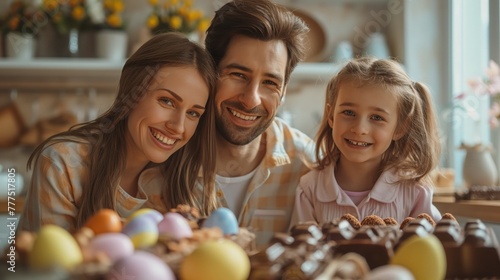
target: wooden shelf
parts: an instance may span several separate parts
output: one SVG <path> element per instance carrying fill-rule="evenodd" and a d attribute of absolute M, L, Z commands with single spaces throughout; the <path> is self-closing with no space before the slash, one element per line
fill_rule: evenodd
<path fill-rule="evenodd" d="M 500 200 L 464 200 L 456 201 L 455 197 L 451 196 L 435 196 L 433 199 L 433 204 L 440 210 L 442 214 L 448 212 L 456 216 L 464 217 L 465 218 L 480 219 L 485 222 L 500 223 Z"/>
<path fill-rule="evenodd" d="M 92 87 L 98 90 L 103 90 L 114 91 L 117 87 L 122 68 L 126 61 L 110 61 L 102 59 L 92 58 L 77 58 L 73 59 L 63 58 L 36 58 L 28 61 L 9 59 L 0 59 L 0 92 L 10 92 L 11 89 L 16 89 L 22 91 L 30 91 L 34 92 L 56 90 L 60 91 L 65 89 L 86 88 Z M 300 83 L 325 83 L 338 71 L 339 66 L 333 63 L 300 63 L 292 73 L 291 82 L 295 84 Z"/>

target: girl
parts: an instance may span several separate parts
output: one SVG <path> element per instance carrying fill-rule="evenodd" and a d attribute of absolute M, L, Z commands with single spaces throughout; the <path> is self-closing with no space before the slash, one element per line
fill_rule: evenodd
<path fill-rule="evenodd" d="M 196 207 L 206 214 L 215 208 L 215 192 L 213 188 L 213 175 L 215 171 L 215 158 L 213 98 L 216 80 L 216 73 L 212 59 L 202 48 L 181 35 L 169 33 L 153 37 L 136 51 L 126 62 L 122 70 L 117 97 L 109 110 L 94 121 L 78 125 L 66 132 L 52 136 L 35 149 L 28 162 L 28 169 L 34 164 L 33 175 L 20 225 L 23 230 L 37 230 L 42 224 L 53 223 L 72 231 L 83 225 L 89 217 L 102 208 L 115 209 L 122 218 L 141 207 L 151 207 L 163 212 L 180 204 L 188 204 Z M 194 194 L 194 185 L 198 172 L 202 172 L 205 186 L 203 194 Z"/>
<path fill-rule="evenodd" d="M 299 221 L 315 221 L 319 223 L 332 222 L 348 212 L 360 220 L 369 215 L 377 215 L 383 218 L 392 217 L 400 223 L 407 217 L 414 217 L 422 213 L 428 213 L 437 222 L 442 217 L 432 203 L 432 188 L 430 184 L 429 173 L 437 163 L 440 151 L 436 119 L 428 89 L 422 84 L 412 81 L 397 62 L 389 60 L 376 60 L 372 58 L 360 58 L 351 61 L 329 82 L 326 93 L 326 102 L 323 118 L 316 139 L 316 154 L 319 166 L 302 177 L 297 190 L 295 210 Z"/>

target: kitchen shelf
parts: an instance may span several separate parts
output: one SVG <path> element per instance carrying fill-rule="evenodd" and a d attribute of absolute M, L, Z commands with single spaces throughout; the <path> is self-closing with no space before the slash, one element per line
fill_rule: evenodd
<path fill-rule="evenodd" d="M 443 214 L 447 212 L 452 214 L 456 216 L 473 219 L 480 219 L 485 222 L 500 223 L 500 215 L 498 214 L 500 211 L 500 200 L 464 200 L 456 201 L 455 196 L 434 196 L 433 203 L 440 211 Z"/>
<path fill-rule="evenodd" d="M 66 88 L 71 89 L 78 87 L 93 87 L 97 89 L 103 89 L 112 90 L 116 89 L 122 68 L 125 61 L 111 61 L 94 58 L 77 58 L 73 59 L 63 58 L 38 58 L 26 61 L 11 59 L 0 59 L 0 91 L 8 92 L 13 88 L 25 91 L 33 91 L 48 90 L 52 89 L 61 90 Z M 335 74 L 338 69 L 338 65 L 331 63 L 301 63 L 296 68 L 292 74 L 291 80 L 296 84 L 306 82 L 326 82 Z"/>

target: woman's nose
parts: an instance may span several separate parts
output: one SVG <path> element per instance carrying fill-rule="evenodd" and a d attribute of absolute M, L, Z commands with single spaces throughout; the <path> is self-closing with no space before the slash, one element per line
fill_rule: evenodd
<path fill-rule="evenodd" d="M 166 125 L 167 129 L 177 134 L 181 134 L 184 132 L 185 114 L 184 112 L 176 112 L 172 114 L 171 114 L 165 125 Z"/>

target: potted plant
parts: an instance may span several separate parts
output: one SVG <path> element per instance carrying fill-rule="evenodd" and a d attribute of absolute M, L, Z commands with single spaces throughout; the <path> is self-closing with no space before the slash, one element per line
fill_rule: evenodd
<path fill-rule="evenodd" d="M 148 0 L 153 9 L 147 20 L 147 25 L 152 35 L 167 32 L 180 32 L 186 34 L 191 40 L 199 42 L 200 40 L 200 35 L 204 33 L 208 27 L 210 22 L 207 18 L 204 18 L 202 11 L 193 7 L 193 0 L 168 0 L 160 2 L 159 0 Z"/>
<path fill-rule="evenodd" d="M 36 10 L 33 5 L 17 0 L 12 2 L 6 13 L 2 17 L 0 20 L 0 26 L 5 36 L 5 46 L 6 56 L 9 57 L 26 60 L 34 57 L 36 42 L 35 34 L 37 30 L 34 19 Z"/>
<path fill-rule="evenodd" d="M 63 48 L 60 52 L 60 55 L 65 56 L 76 57 L 80 56 L 81 47 L 79 46 L 83 43 L 80 40 L 80 31 L 89 28 L 89 20 L 86 2 L 85 0 L 69 0 L 65 1 L 55 0 L 43 0 L 41 4 L 41 9 L 47 16 L 50 21 L 55 27 L 58 32 L 62 37 L 64 42 Z"/>
<path fill-rule="evenodd" d="M 112 60 L 116 60 L 120 61 L 124 59 L 126 55 L 128 43 L 128 37 L 125 29 L 125 25 L 123 17 L 124 5 L 123 0 L 87 0 L 87 5 L 91 22 L 94 28 L 97 29 L 96 44 L 96 49 L 97 57 Z"/>

